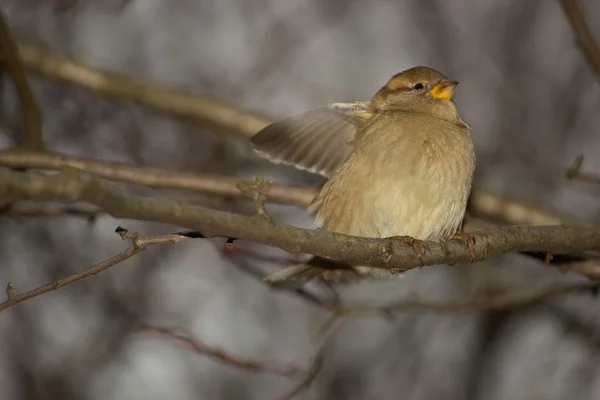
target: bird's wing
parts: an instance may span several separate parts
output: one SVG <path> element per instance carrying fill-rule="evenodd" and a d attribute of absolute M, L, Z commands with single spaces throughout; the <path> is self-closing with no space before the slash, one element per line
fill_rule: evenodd
<path fill-rule="evenodd" d="M 353 149 L 352 143 L 358 126 L 366 121 L 370 116 L 367 102 L 353 102 L 349 103 L 336 103 L 309 111 L 271 124 L 260 131 L 249 140 L 259 155 L 274 163 L 294 166 L 299 169 L 323 175 L 327 177 L 340 166 Z"/>

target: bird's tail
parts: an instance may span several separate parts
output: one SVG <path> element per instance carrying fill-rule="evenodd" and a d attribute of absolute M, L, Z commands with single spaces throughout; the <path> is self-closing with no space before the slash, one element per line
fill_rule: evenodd
<path fill-rule="evenodd" d="M 356 283 L 361 280 L 361 276 L 355 269 L 350 266 L 338 263 L 316 256 L 305 263 L 291 265 L 279 271 L 265 277 L 265 281 L 272 284 L 279 284 L 291 281 L 300 281 L 307 282 L 318 277 L 322 278 L 329 282 L 336 283 Z"/>

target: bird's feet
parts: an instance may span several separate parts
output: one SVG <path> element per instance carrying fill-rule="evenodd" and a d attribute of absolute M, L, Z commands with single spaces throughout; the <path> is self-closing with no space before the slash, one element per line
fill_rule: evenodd
<path fill-rule="evenodd" d="M 465 243 L 465 245 L 470 256 L 470 263 L 474 262 L 475 258 L 475 254 L 473 246 L 475 242 L 475 240 L 472 234 L 468 233 L 456 233 L 452 235 L 451 235 L 446 239 L 450 240 L 455 239 L 455 240 L 459 240 Z"/>
<path fill-rule="evenodd" d="M 388 238 L 394 241 L 406 244 L 412 247 L 419 259 L 422 267 L 424 266 L 423 251 L 423 241 L 414 238 L 409 236 L 402 235 L 400 236 L 392 236 Z"/>

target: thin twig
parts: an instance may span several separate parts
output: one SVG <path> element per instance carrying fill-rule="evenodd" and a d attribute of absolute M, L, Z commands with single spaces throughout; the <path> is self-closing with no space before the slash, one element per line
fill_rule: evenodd
<path fill-rule="evenodd" d="M 25 217 L 30 218 L 53 218 L 69 216 L 82 217 L 86 219 L 90 222 L 94 222 L 99 217 L 106 214 L 100 210 L 92 210 L 69 206 L 63 206 L 57 207 L 37 205 L 28 205 L 12 204 L 10 208 L 4 213 L 0 214 L 2 216 L 21 218 Z"/>
<path fill-rule="evenodd" d="M 172 340 L 176 341 L 189 347 L 198 353 L 206 356 L 224 365 L 249 372 L 254 373 L 266 373 L 291 378 L 296 378 L 307 373 L 303 369 L 295 366 L 283 366 L 268 362 L 256 361 L 242 358 L 231 354 L 221 349 L 211 347 L 194 335 L 184 332 L 180 329 L 175 329 L 163 327 L 158 327 L 142 323 L 138 324 L 138 330 L 142 332 L 148 332 L 158 334 Z"/>
<path fill-rule="evenodd" d="M 513 293 L 508 293 L 497 295 L 487 298 L 460 302 L 413 300 L 405 300 L 389 305 L 365 306 L 357 306 L 347 307 L 343 312 L 347 314 L 356 315 L 368 314 L 385 312 L 395 314 L 399 312 L 414 311 L 422 311 L 452 313 L 466 313 L 483 310 L 497 310 L 523 307 L 550 300 L 572 293 L 585 293 L 596 295 L 600 288 L 599 284 L 586 282 L 585 283 L 555 284 L 536 290 L 528 289 Z"/>
<path fill-rule="evenodd" d="M 306 300 L 312 304 L 322 308 L 328 311 L 335 312 L 340 309 L 341 305 L 338 299 L 331 300 L 325 299 L 317 295 L 310 292 L 304 288 L 292 285 L 282 285 L 276 289 L 279 290 L 284 290 L 296 295 Z M 266 276 L 266 274 L 254 267 L 245 260 L 236 260 L 233 265 L 243 272 L 263 283 Z"/>
<path fill-rule="evenodd" d="M 266 210 L 265 205 L 267 201 L 267 196 L 273 185 L 273 181 L 266 181 L 261 177 L 255 176 L 251 182 L 241 182 L 237 184 L 237 188 L 245 195 L 253 200 L 256 215 L 273 223 L 273 220 Z"/>
<path fill-rule="evenodd" d="M 304 392 L 309 389 L 314 380 L 322 368 L 324 360 L 324 354 L 325 348 L 331 339 L 340 329 L 344 320 L 342 316 L 334 313 L 326 322 L 322 328 L 322 332 L 315 345 L 311 359 L 309 370 L 305 377 L 288 391 L 281 395 L 278 399 L 281 400 L 289 400 Z"/>
<path fill-rule="evenodd" d="M 0 9 L 0 55 L 6 70 L 13 80 L 20 102 L 23 119 L 23 129 L 19 149 L 33 151 L 44 151 L 44 147 L 41 130 L 42 126 L 42 115 L 37 101 L 30 88 L 24 67 L 11 34 L 5 18 L 4 14 Z"/>
<path fill-rule="evenodd" d="M 583 165 L 584 160 L 584 156 L 580 155 L 575 159 L 573 163 L 568 169 L 566 175 L 568 179 L 576 180 L 598 184 L 600 184 L 600 174 L 582 172 L 581 169 Z"/>
<path fill-rule="evenodd" d="M 561 0 L 562 5 L 566 15 L 573 29 L 583 53 L 596 75 L 599 80 L 600 78 L 600 50 L 596 43 L 592 33 L 576 0 Z"/>
<path fill-rule="evenodd" d="M 96 275 L 101 272 L 144 251 L 149 246 L 159 244 L 176 243 L 189 238 L 184 236 L 176 235 L 142 236 L 129 232 L 119 227 L 117 231 L 124 240 L 131 240 L 132 246 L 119 254 L 93 266 L 81 272 L 73 274 L 67 277 L 20 294 L 15 293 L 15 289 L 13 283 L 9 282 L 6 289 L 8 299 L 4 302 L 0 304 L 0 312 L 1 312 L 15 305 L 35 297 L 54 291 L 58 290 L 90 277 Z"/>

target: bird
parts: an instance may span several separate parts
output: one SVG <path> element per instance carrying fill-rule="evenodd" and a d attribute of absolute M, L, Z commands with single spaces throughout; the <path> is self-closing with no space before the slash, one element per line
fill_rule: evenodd
<path fill-rule="evenodd" d="M 373 238 L 391 238 L 409 243 L 417 250 L 424 239 L 436 241 L 451 238 L 465 239 L 460 232 L 472 183 L 476 160 L 471 128 L 461 117 L 453 100 L 458 83 L 431 67 L 417 66 L 393 75 L 369 101 L 340 102 L 313 109 L 270 124 L 249 139 L 257 155 L 276 164 L 286 165 L 328 177 L 308 208 L 319 229 L 349 235 Z M 403 273 L 385 269 L 342 264 L 319 256 L 314 256 L 306 262 L 289 266 L 266 277 L 266 281 L 274 284 L 290 281 L 307 281 L 317 278 L 333 283 L 356 283 L 375 278 L 401 277 Z"/>

